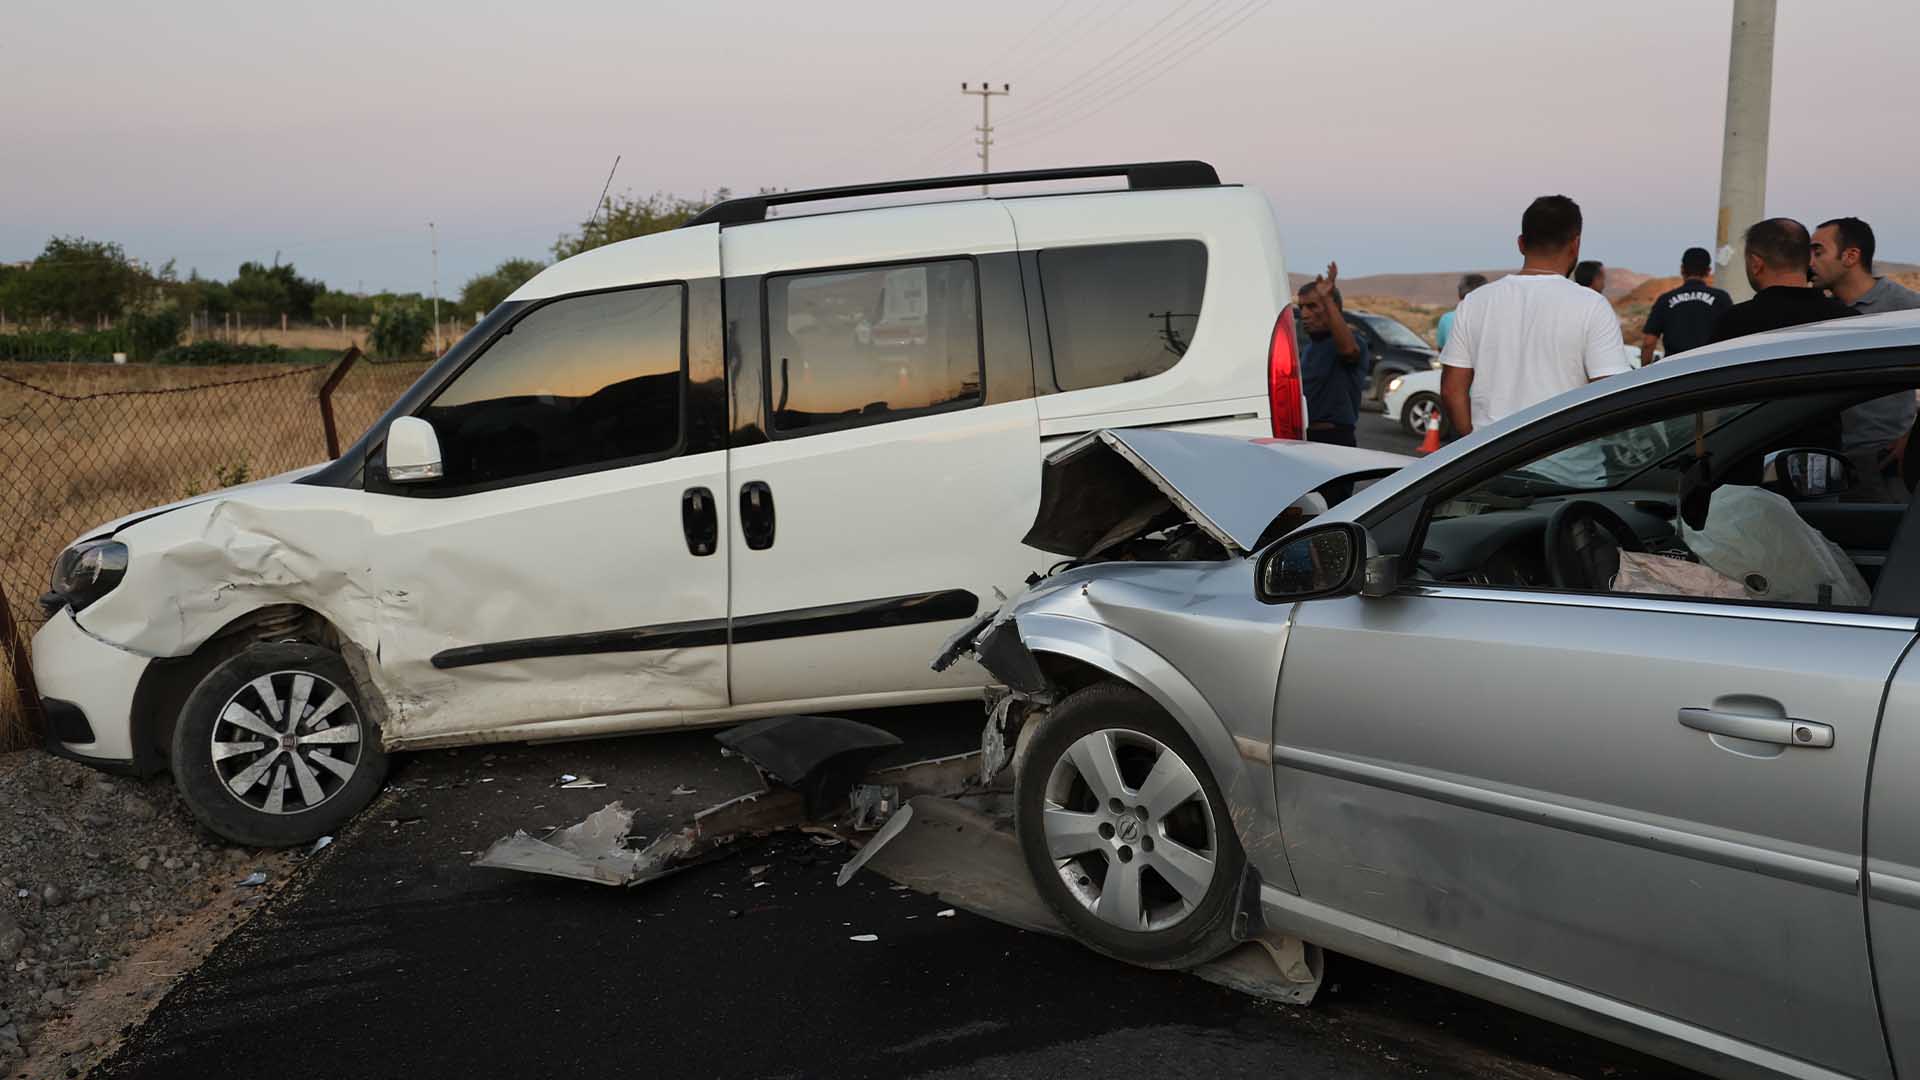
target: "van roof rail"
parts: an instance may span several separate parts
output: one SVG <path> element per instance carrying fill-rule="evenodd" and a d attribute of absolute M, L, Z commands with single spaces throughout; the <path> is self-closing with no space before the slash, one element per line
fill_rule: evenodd
<path fill-rule="evenodd" d="M 1220 182 L 1216 169 L 1206 161 L 1183 160 L 958 175 L 759 194 L 730 199 L 711 206 L 687 222 L 687 226 L 718 224 L 723 226 L 765 221 L 769 207 L 827 200 L 979 186 L 1125 176 L 1130 190 L 1218 186 Z"/>

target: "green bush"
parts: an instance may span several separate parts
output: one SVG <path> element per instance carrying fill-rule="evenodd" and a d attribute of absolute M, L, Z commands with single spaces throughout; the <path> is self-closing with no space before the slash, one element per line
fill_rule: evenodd
<path fill-rule="evenodd" d="M 27 361 L 110 362 L 114 353 L 132 351 L 130 336 L 124 327 L 106 331 L 85 331 L 51 330 L 0 334 L 0 360 Z"/>
<path fill-rule="evenodd" d="M 154 356 L 153 363 L 169 365 L 230 365 L 286 362 L 285 351 L 280 346 L 259 344 L 237 344 L 208 340 L 202 340 L 166 349 Z"/>
<path fill-rule="evenodd" d="M 370 342 L 374 354 L 379 357 L 392 358 L 415 358 L 423 351 L 426 339 L 432 328 L 432 318 L 424 308 L 415 304 L 395 303 L 380 307 L 373 315 Z"/>
<path fill-rule="evenodd" d="M 131 310 L 125 315 L 124 326 L 130 345 L 128 351 L 134 360 L 143 361 L 152 359 L 161 353 L 176 346 L 185 328 L 185 320 L 176 306 L 155 306 L 145 310 Z"/>

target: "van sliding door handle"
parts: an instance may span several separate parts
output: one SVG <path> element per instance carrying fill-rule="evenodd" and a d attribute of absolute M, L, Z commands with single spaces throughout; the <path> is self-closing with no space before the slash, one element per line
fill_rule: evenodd
<path fill-rule="evenodd" d="M 1794 718 L 1758 716 L 1709 708 L 1688 707 L 1679 709 L 1678 718 L 1682 725 L 1696 730 L 1754 741 L 1809 748 L 1830 748 L 1835 744 L 1832 726 Z"/>
<path fill-rule="evenodd" d="M 739 492 L 740 517 L 742 534 L 749 550 L 765 550 L 773 545 L 775 537 L 775 516 L 774 501 L 769 485 L 761 481 L 751 481 L 742 485 Z"/>
<path fill-rule="evenodd" d="M 682 505 L 683 529 L 690 554 L 699 557 L 715 554 L 717 548 L 718 533 L 717 510 L 712 492 L 706 487 L 694 487 L 683 492 Z"/>

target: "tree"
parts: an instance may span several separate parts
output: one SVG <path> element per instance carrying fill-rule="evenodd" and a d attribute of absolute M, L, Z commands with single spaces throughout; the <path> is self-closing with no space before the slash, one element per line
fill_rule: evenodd
<path fill-rule="evenodd" d="M 426 338 L 432 327 L 432 319 L 426 309 L 414 301 L 396 300 L 380 304 L 373 313 L 370 341 L 375 356 L 398 359 L 415 359 L 423 351 Z"/>
<path fill-rule="evenodd" d="M 536 260 L 515 258 L 506 260 L 490 271 L 471 278 L 462 288 L 459 299 L 459 311 L 485 314 L 497 306 L 519 287 L 543 269 L 546 265 Z"/>
<path fill-rule="evenodd" d="M 290 318 L 306 321 L 312 319 L 314 302 L 325 290 L 324 284 L 299 277 L 291 263 L 268 266 L 252 262 L 242 262 L 236 277 L 228 284 L 236 310 L 244 314 L 259 316 L 276 316 L 284 314 Z"/>
<path fill-rule="evenodd" d="M 0 307 L 24 317 L 45 316 L 67 321 L 87 322 L 103 316 L 117 316 L 151 280 L 145 269 L 128 257 L 118 243 L 88 241 L 80 237 L 52 237 L 32 264 L 9 275 L 0 287 Z"/>
<path fill-rule="evenodd" d="M 708 207 L 731 196 L 730 190 L 723 187 L 715 191 L 712 198 L 693 198 L 657 192 L 640 199 L 629 192 L 610 198 L 589 221 L 583 223 L 578 234 L 562 234 L 551 249 L 557 261 L 617 241 L 677 228 Z"/>

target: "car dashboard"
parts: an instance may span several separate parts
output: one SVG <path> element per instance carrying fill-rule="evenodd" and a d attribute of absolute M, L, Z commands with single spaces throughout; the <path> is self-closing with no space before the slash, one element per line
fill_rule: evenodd
<path fill-rule="evenodd" d="M 1546 561 L 1545 534 L 1547 523 L 1554 511 L 1569 501 L 1586 500 L 1600 503 L 1621 516 L 1650 551 L 1670 550 L 1682 546 L 1676 526 L 1677 506 L 1674 494 L 1644 491 L 1604 491 L 1537 497 L 1519 505 L 1435 520 L 1430 524 L 1418 559 L 1417 580 L 1506 587 L 1544 587 L 1552 584 Z"/>

